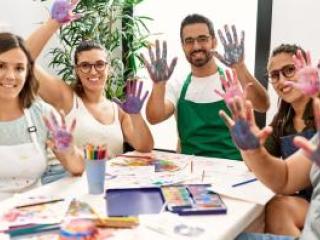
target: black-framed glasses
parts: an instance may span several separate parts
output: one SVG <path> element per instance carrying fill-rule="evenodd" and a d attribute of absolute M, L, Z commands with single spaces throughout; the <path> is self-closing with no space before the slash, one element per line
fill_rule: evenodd
<path fill-rule="evenodd" d="M 281 75 L 287 78 L 290 78 L 294 76 L 296 72 L 296 68 L 294 64 L 289 64 L 284 66 L 280 69 L 276 70 L 272 70 L 268 75 L 271 83 L 277 83 L 280 79 L 280 73 L 283 74 Z"/>
<path fill-rule="evenodd" d="M 186 37 L 184 40 L 184 44 L 188 46 L 192 46 L 195 42 L 196 41 L 200 44 L 204 44 L 208 43 L 209 40 L 211 36 L 209 35 L 200 35 L 196 37 Z"/>
<path fill-rule="evenodd" d="M 77 67 L 81 72 L 86 74 L 90 72 L 93 66 L 97 72 L 103 72 L 106 68 L 107 64 L 108 63 L 102 60 L 99 60 L 94 63 L 84 62 L 82 62 L 76 65 Z"/>

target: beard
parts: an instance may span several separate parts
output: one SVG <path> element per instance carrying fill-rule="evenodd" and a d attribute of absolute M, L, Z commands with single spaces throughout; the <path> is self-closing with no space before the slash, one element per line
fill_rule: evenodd
<path fill-rule="evenodd" d="M 205 65 L 211 60 L 212 56 L 211 52 L 203 50 L 198 50 L 191 52 L 187 57 L 188 62 L 192 65 L 196 67 L 201 67 Z M 203 57 L 194 57 L 193 55 L 198 53 L 202 53 L 203 55 Z"/>

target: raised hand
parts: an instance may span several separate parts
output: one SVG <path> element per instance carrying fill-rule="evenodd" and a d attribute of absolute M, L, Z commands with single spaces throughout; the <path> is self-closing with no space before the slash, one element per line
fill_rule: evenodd
<path fill-rule="evenodd" d="M 156 83 L 163 81 L 167 81 L 170 77 L 172 74 L 177 62 L 177 58 L 174 58 L 171 62 L 170 66 L 168 66 L 167 59 L 167 45 L 166 41 L 163 41 L 162 54 L 160 55 L 161 50 L 160 49 L 160 45 L 159 40 L 156 40 L 156 57 L 155 57 L 150 45 L 148 49 L 149 51 L 150 62 L 147 61 L 143 54 L 141 54 L 141 58 L 143 59 L 144 64 L 146 67 L 153 82 Z"/>
<path fill-rule="evenodd" d="M 72 144 L 73 140 L 72 131 L 73 133 L 76 123 L 75 118 L 73 121 L 69 129 L 68 130 L 66 124 L 65 120 L 65 116 L 63 112 L 60 112 L 61 120 L 61 125 L 53 112 L 51 112 L 49 120 L 46 116 L 43 116 L 44 121 L 51 135 L 53 144 L 53 148 L 57 151 L 61 152 L 66 151 L 69 149 Z"/>
<path fill-rule="evenodd" d="M 115 98 L 112 100 L 116 103 L 127 113 L 130 114 L 138 114 L 141 110 L 142 106 L 145 101 L 148 94 L 147 90 L 142 98 L 141 97 L 142 90 L 143 86 L 143 82 L 142 81 L 138 81 L 135 79 L 136 80 L 132 80 L 128 81 L 126 91 L 126 98 L 122 103 L 119 99 Z M 139 82 L 139 87 L 137 90 L 137 85 Z"/>
<path fill-rule="evenodd" d="M 225 122 L 229 129 L 233 140 L 237 147 L 242 150 L 251 150 L 259 148 L 264 143 L 266 139 L 272 131 L 270 127 L 267 127 L 260 131 L 255 122 L 254 117 L 252 105 L 250 101 L 244 102 L 241 98 L 235 97 L 229 105 L 232 113 L 232 120 L 224 111 L 220 111 L 219 114 Z"/>
<path fill-rule="evenodd" d="M 219 61 L 226 65 L 226 66 L 231 67 L 235 64 L 242 62 L 244 58 L 244 31 L 241 31 L 241 39 L 239 44 L 238 40 L 238 36 L 237 34 L 235 25 L 232 25 L 231 29 L 233 34 L 233 38 L 232 38 L 228 25 L 224 26 L 226 38 L 224 36 L 221 30 L 218 30 L 218 34 L 221 42 L 223 44 L 224 50 L 224 54 L 223 56 L 217 52 L 213 52 L 214 56 L 219 59 Z"/>
<path fill-rule="evenodd" d="M 73 10 L 77 5 L 79 1 L 80 0 L 71 0 L 71 2 L 68 0 L 55 0 L 51 8 L 51 17 L 56 20 L 60 23 L 67 23 L 75 20 L 80 18 L 83 15 L 79 14 L 75 14 L 74 15 Z"/>
<path fill-rule="evenodd" d="M 316 146 L 315 146 L 307 139 L 303 137 L 299 136 L 295 137 L 294 140 L 294 144 L 298 147 L 304 150 L 305 153 L 308 158 L 317 164 L 318 167 L 320 167 L 320 101 L 318 98 L 314 98 L 313 101 L 313 107 L 315 119 L 315 123 L 317 130 L 317 137 L 318 137 Z"/>
<path fill-rule="evenodd" d="M 305 59 L 301 51 L 299 50 L 298 50 L 296 55 L 293 56 L 293 60 L 295 64 L 296 70 L 297 68 L 298 81 L 296 82 L 290 81 L 286 81 L 285 84 L 291 86 L 292 86 L 297 89 L 298 89 L 306 95 L 310 96 L 312 97 L 317 95 L 320 91 L 319 69 L 319 64 L 317 68 L 316 67 L 312 67 L 311 63 L 311 59 L 310 52 L 305 53 L 307 57 L 305 61 Z"/>
<path fill-rule="evenodd" d="M 244 91 L 243 92 L 242 87 L 239 82 L 238 79 L 236 72 L 233 69 L 232 72 L 233 76 L 232 78 L 231 74 L 229 70 L 226 70 L 226 74 L 227 78 L 226 80 L 224 73 L 220 74 L 220 80 L 224 88 L 225 93 L 223 93 L 220 91 L 216 89 L 214 90 L 216 94 L 217 94 L 222 97 L 227 105 L 229 106 L 229 105 L 234 97 L 237 97 L 244 100 L 245 98 L 246 100 L 246 90 Z"/>

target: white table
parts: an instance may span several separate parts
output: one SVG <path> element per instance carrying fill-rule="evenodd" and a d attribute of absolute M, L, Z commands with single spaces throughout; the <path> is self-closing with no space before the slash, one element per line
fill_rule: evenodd
<path fill-rule="evenodd" d="M 240 233 L 244 231 L 248 227 L 263 214 L 264 206 L 255 203 L 238 200 L 226 197 L 222 197 L 228 209 L 228 213 L 224 215 L 187 216 L 183 217 L 183 221 L 198 221 L 207 225 L 214 231 L 210 239 L 224 240 L 233 239 Z M 102 214 L 105 214 L 106 210 L 106 205 L 104 195 L 91 195 L 87 194 L 88 190 L 87 189 L 86 177 L 85 174 L 81 177 L 69 177 L 47 185 L 32 190 L 22 194 L 23 196 L 42 195 L 53 195 L 63 197 L 73 196 L 79 199 L 87 202 Z M 132 239 L 151 239 L 155 240 L 168 239 L 168 237 L 155 232 L 146 228 L 139 227 L 133 230 L 124 230 L 124 234 L 117 239 L 128 239 L 128 235 Z M 15 205 L 15 197 L 5 200 L 0 203 L 0 213 Z"/>

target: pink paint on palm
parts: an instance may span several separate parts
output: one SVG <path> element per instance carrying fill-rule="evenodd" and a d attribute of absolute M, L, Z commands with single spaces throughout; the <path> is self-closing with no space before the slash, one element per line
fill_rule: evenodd
<path fill-rule="evenodd" d="M 320 91 L 320 90 L 319 67 L 312 67 L 311 62 L 310 52 L 307 52 L 306 56 L 306 60 L 301 52 L 302 51 L 298 50 L 297 54 L 293 56 L 293 59 L 295 66 L 297 70 L 298 80 L 297 82 L 287 81 L 286 80 L 285 84 L 293 87 L 300 90 L 302 92 L 306 95 L 310 96 L 312 97 L 317 95 Z"/>
<path fill-rule="evenodd" d="M 216 93 L 223 98 L 227 105 L 229 105 L 232 101 L 234 97 L 238 97 L 241 99 L 245 99 L 245 93 L 242 88 L 238 80 L 238 78 L 236 73 L 233 69 L 232 72 L 233 76 L 231 76 L 231 74 L 229 70 L 226 70 L 226 72 L 227 80 L 223 74 L 220 75 L 220 80 L 224 88 L 225 93 L 223 93 L 220 91 L 216 89 L 214 90 L 215 92 Z"/>
<path fill-rule="evenodd" d="M 50 119 L 44 116 L 44 120 L 47 127 L 53 139 L 55 149 L 59 151 L 66 151 L 71 146 L 73 139 L 72 133 L 75 127 L 76 122 L 74 119 L 69 130 L 67 128 L 65 121 L 64 114 L 61 114 L 61 125 L 59 122 L 56 117 L 52 112 L 50 115 Z"/>

